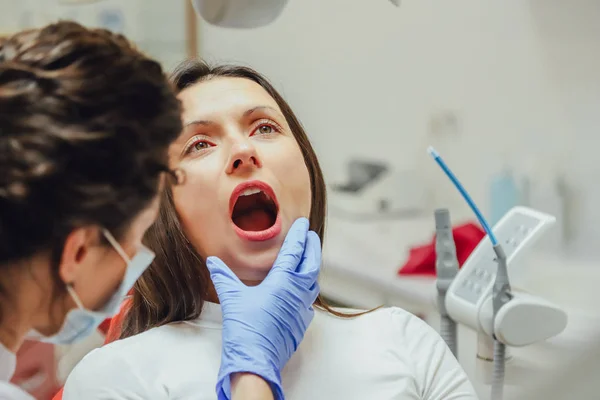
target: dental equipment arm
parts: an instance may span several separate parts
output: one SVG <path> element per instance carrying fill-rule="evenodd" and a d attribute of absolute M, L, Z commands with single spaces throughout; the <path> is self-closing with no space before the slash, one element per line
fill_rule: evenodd
<path fill-rule="evenodd" d="M 477 217 L 487 234 L 496 254 L 496 261 L 498 265 L 494 287 L 493 303 L 494 319 L 501 307 L 510 300 L 510 287 L 508 281 L 508 277 L 505 254 L 501 246 L 497 241 L 495 236 L 485 219 L 460 182 L 434 149 L 431 146 L 428 151 L 459 191 Z M 505 353 L 505 345 L 499 342 L 494 334 L 494 371 L 492 383 L 491 400 L 502 400 L 502 396 L 504 381 Z"/>
<path fill-rule="evenodd" d="M 512 292 L 509 281 L 508 267 L 514 261 L 515 257 L 537 240 L 555 221 L 555 217 L 523 207 L 514 207 L 498 222 L 492 231 L 477 207 L 456 177 L 433 148 L 428 148 L 430 154 L 454 184 L 476 215 L 487 234 L 470 256 L 452 282 L 446 294 L 445 310 L 449 316 L 457 322 L 461 322 L 481 333 L 485 333 L 494 339 L 494 370 L 492 382 L 492 400 L 501 400 L 503 393 L 504 370 L 506 345 L 515 346 L 523 346 L 547 339 L 560 333 L 566 328 L 567 318 L 566 313 L 558 307 L 535 296 Z M 506 250 L 502 247 L 500 243 L 506 244 Z"/>
<path fill-rule="evenodd" d="M 506 256 L 503 249 L 499 244 L 495 244 L 493 248 L 496 255 L 496 259 L 498 266 L 494 284 L 492 300 L 493 302 L 493 318 L 495 322 L 501 308 L 512 299 L 511 290 L 508 275 Z M 503 396 L 504 377 L 505 367 L 506 345 L 500 341 L 494 333 L 494 366 L 492 378 L 492 389 L 491 400 L 502 400 Z"/>
<path fill-rule="evenodd" d="M 456 254 L 456 249 L 453 237 L 449 211 L 446 209 L 439 209 L 434 212 L 436 231 L 436 240 L 435 244 L 436 258 L 436 271 L 437 279 L 436 284 L 438 293 L 437 302 L 441 317 L 441 335 L 455 357 L 458 357 L 457 346 L 457 327 L 455 322 L 449 315 L 446 309 L 446 294 L 452 282 L 459 270 L 459 266 Z"/>

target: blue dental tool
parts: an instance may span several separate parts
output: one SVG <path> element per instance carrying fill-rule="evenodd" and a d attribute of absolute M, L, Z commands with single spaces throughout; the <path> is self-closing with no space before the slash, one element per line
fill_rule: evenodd
<path fill-rule="evenodd" d="M 493 306 L 493 318 L 495 320 L 498 313 L 501 308 L 512 299 L 511 289 L 508 276 L 507 261 L 506 255 L 502 247 L 498 242 L 492 230 L 480 211 L 470 196 L 457 178 L 443 160 L 439 154 L 433 147 L 429 147 L 428 152 L 434 159 L 455 186 L 474 213 L 487 234 L 492 244 L 494 252 L 496 255 L 497 271 L 493 289 L 493 294 L 492 298 Z M 503 396 L 506 345 L 500 342 L 494 334 L 494 364 L 492 381 L 491 400 L 501 400 Z"/>

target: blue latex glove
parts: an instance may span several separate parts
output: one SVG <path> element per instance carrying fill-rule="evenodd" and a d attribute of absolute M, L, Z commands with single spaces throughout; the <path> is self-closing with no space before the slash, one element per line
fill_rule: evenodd
<path fill-rule="evenodd" d="M 308 231 L 309 223 L 306 218 L 300 218 L 292 226 L 286 238 L 273 267 L 264 281 L 259 286 L 249 287 L 244 285 L 222 261 L 215 257 L 208 257 L 207 266 L 219 298 L 223 314 L 223 328 L 222 359 L 216 387 L 218 399 L 231 399 L 231 374 L 238 372 L 248 372 L 260 376 L 271 384 L 275 399 L 284 399 L 281 380 L 281 371 L 299 345 L 314 315 L 312 305 L 320 291 L 317 280 L 321 264 L 321 248 L 319 236 L 314 231 Z"/>

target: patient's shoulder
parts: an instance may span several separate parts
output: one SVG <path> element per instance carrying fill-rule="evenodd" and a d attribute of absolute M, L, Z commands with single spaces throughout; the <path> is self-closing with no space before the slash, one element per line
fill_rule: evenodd
<path fill-rule="evenodd" d="M 173 361 L 171 355 L 184 353 L 177 347 L 182 345 L 178 338 L 177 330 L 168 325 L 159 327 L 154 328 L 136 335 L 109 343 L 88 353 L 75 367 L 67 379 L 63 399 L 82 398 L 82 393 L 86 394 L 86 399 L 107 398 L 161 398 L 158 394 L 163 394 L 162 382 L 158 379 L 164 366 L 173 366 Z M 116 393 L 115 390 L 124 396 L 102 397 L 107 393 Z"/>
<path fill-rule="evenodd" d="M 129 360 L 134 360 L 142 357 L 148 352 L 143 349 L 153 348 L 152 343 L 158 341 L 158 336 L 164 336 L 160 334 L 160 328 L 155 328 L 137 335 L 111 342 L 93 350 L 86 355 L 75 367 L 74 371 L 84 375 L 88 371 L 93 372 L 101 368 L 104 372 L 106 367 L 110 367 L 108 373 L 112 370 L 118 370 L 122 368 L 129 370 L 135 367 L 135 363 L 129 363 Z"/>
<path fill-rule="evenodd" d="M 344 308 L 333 308 L 333 310 L 342 315 L 336 315 L 320 309 L 315 318 L 315 325 L 322 326 L 337 326 L 343 329 L 349 329 L 354 332 L 359 332 L 368 331 L 371 335 L 388 336 L 390 335 L 397 341 L 402 338 L 413 339 L 423 335 L 438 337 L 437 332 L 423 320 L 419 317 L 410 312 L 398 307 L 381 307 L 371 311 L 358 309 Z"/>
<path fill-rule="evenodd" d="M 154 342 L 166 339 L 165 331 L 164 327 L 157 327 L 123 339 L 118 339 L 106 344 L 98 349 L 96 349 L 97 353 L 107 357 L 110 354 L 120 354 L 138 351 L 141 348 L 146 348 Z"/>
<path fill-rule="evenodd" d="M 437 332 L 425 321 L 423 319 L 408 311 L 398 307 L 388 307 L 377 310 L 376 312 L 380 312 L 379 318 L 382 320 L 387 320 L 395 334 L 402 336 L 409 336 L 413 338 L 417 338 L 423 335 L 432 335 L 437 338 L 438 336 Z"/>
<path fill-rule="evenodd" d="M 353 321 L 358 324 L 374 323 L 385 324 L 407 324 L 417 320 L 422 321 L 420 318 L 409 312 L 399 307 L 380 307 L 372 310 L 348 308 L 331 307 L 339 316 L 321 309 L 316 314 L 323 319 L 334 319 L 342 321 Z"/>
<path fill-rule="evenodd" d="M 72 399 L 129 398 L 146 392 L 145 385 L 139 378 L 139 372 L 134 363 L 129 362 L 133 354 L 127 351 L 119 351 L 127 348 L 112 343 L 89 352 L 75 367 L 68 377 L 64 388 L 63 399 L 68 400 Z M 115 397 L 107 397 L 110 393 Z"/>

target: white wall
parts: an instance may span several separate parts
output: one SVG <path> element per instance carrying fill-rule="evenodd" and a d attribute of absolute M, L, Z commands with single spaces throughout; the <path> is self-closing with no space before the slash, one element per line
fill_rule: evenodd
<path fill-rule="evenodd" d="M 436 145 L 476 199 L 487 209 L 487 185 L 490 175 L 504 162 L 511 163 L 518 172 L 532 171 L 534 180 L 547 180 L 559 174 L 565 173 L 572 188 L 576 223 L 586 223 L 577 232 L 575 250 L 585 250 L 591 242 L 600 240 L 600 187 L 589 187 L 599 175 L 599 167 L 592 164 L 600 137 L 596 138 L 600 120 L 600 2 L 595 0 L 511 0 L 503 2 L 404 0 L 398 9 L 385 0 L 291 0 L 283 15 L 272 25 L 254 31 L 234 31 L 201 24 L 202 54 L 211 61 L 240 62 L 254 67 L 272 79 L 282 91 L 304 123 L 319 153 L 327 176 L 331 179 L 337 177 L 344 161 L 352 155 L 384 158 L 400 168 L 416 168 L 429 183 L 441 184 L 447 196 L 434 198 L 432 205 L 450 204 L 455 207 L 464 207 L 424 151 L 429 143 Z M 458 119 L 458 137 L 437 137 L 430 129 L 431 119 L 446 112 L 454 112 Z"/>
<path fill-rule="evenodd" d="M 600 147 L 600 2 L 595 0 L 578 0 L 566 3 L 558 0 L 538 1 L 531 4 L 531 10 L 538 40 L 543 51 L 542 56 L 552 82 L 557 89 L 562 108 L 570 128 L 569 137 L 571 153 L 566 170 L 575 192 L 573 208 L 574 218 L 579 224 L 576 234 L 574 250 L 592 255 L 600 237 L 600 165 L 597 154 Z"/>
<path fill-rule="evenodd" d="M 249 64 L 268 76 L 282 91 L 308 129 L 329 180 L 339 179 L 345 161 L 352 156 L 383 158 L 399 168 L 413 168 L 433 190 L 429 207 L 447 205 L 464 213 L 466 207 L 424 151 L 430 143 L 438 148 L 484 210 L 488 210 L 487 187 L 490 176 L 503 163 L 510 163 L 518 173 L 530 173 L 534 181 L 548 181 L 560 173 L 567 176 L 571 194 L 571 224 L 576 225 L 572 250 L 592 255 L 593 243 L 600 241 L 600 187 L 594 183 L 600 175 L 596 154 L 600 140 L 597 130 L 600 125 L 600 0 L 509 0 L 505 2 L 404 0 L 398 9 L 386 0 L 291 0 L 280 19 L 268 27 L 247 31 L 220 29 L 200 22 L 201 53 L 210 60 Z M 184 1 L 106 0 L 95 5 L 72 7 L 68 14 L 95 25 L 94 9 L 118 5 L 124 9 L 128 23 L 125 33 L 170 67 L 185 54 L 183 17 Z M 57 13 L 56 0 L 0 0 L 0 32 L 50 20 Z M 457 117 L 456 135 L 445 135 L 431 126 L 435 120 L 448 114 Z"/>
<path fill-rule="evenodd" d="M 123 33 L 131 40 L 135 41 L 140 48 L 161 61 L 167 68 L 171 68 L 185 56 L 185 0 L 153 1 L 143 0 L 105 0 L 87 4 L 67 5 L 58 0 L 0 0 L 0 34 L 33 27 L 38 27 L 60 19 L 74 20 L 85 25 L 95 27 L 105 27 L 102 18 L 102 12 L 113 12 L 120 16 L 122 29 L 116 29 L 119 33 Z"/>

